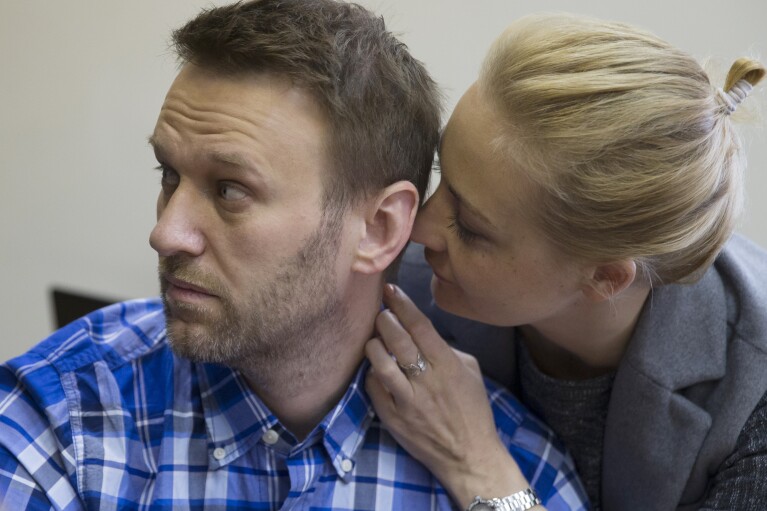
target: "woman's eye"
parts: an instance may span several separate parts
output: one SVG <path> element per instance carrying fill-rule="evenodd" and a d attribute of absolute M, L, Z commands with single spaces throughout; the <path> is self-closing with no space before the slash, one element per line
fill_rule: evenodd
<path fill-rule="evenodd" d="M 474 232 L 462 225 L 456 216 L 450 216 L 450 224 L 447 226 L 450 230 L 455 232 L 459 239 L 463 242 L 467 244 L 471 243 L 475 241 L 482 236 Z"/>
<path fill-rule="evenodd" d="M 246 197 L 246 193 L 240 188 L 235 185 L 228 183 L 223 183 L 219 185 L 219 194 L 224 200 L 231 201 L 235 201 L 243 199 Z"/>

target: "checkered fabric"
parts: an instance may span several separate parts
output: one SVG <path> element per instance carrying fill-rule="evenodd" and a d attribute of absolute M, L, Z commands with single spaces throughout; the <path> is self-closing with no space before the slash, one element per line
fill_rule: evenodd
<path fill-rule="evenodd" d="M 298 442 L 254 394 L 237 371 L 218 365 L 193 363 L 175 356 L 167 344 L 162 304 L 158 299 L 127 301 L 96 312 L 60 330 L 27 353 L 0 366 L 0 509 L 7 510 L 279 510 L 455 510 L 444 489 L 421 465 L 400 448 L 376 418 L 364 389 L 366 363 L 362 365 L 341 401 L 304 441 Z M 487 383 L 500 435 L 549 510 L 586 510 L 584 493 L 569 457 L 565 456 L 549 430 L 530 415 L 508 392 Z"/>

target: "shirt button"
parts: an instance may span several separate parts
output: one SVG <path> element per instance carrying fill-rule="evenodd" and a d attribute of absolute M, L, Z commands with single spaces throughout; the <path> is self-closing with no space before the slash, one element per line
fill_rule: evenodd
<path fill-rule="evenodd" d="M 223 459 L 226 455 L 226 453 L 225 449 L 218 447 L 220 448 L 216 448 L 213 452 L 213 455 L 215 459 L 219 460 Z"/>
<path fill-rule="evenodd" d="M 265 444 L 269 445 L 273 445 L 277 443 L 279 439 L 279 434 L 275 431 L 271 429 L 263 433 L 262 439 Z"/>
<path fill-rule="evenodd" d="M 353 462 L 349 459 L 344 459 L 341 463 L 341 467 L 344 472 L 350 472 L 353 468 Z"/>

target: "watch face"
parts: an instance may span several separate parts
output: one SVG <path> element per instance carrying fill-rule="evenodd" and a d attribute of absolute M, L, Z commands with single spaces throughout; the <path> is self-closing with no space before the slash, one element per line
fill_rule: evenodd
<path fill-rule="evenodd" d="M 471 503 L 466 511 L 499 511 L 528 510 L 541 503 L 541 501 L 532 488 L 528 488 L 507 497 L 499 498 L 484 499 L 477 495 Z"/>
<path fill-rule="evenodd" d="M 478 496 L 475 501 L 469 506 L 469 511 L 496 511 L 497 508 L 493 500 L 488 500 L 480 499 Z"/>

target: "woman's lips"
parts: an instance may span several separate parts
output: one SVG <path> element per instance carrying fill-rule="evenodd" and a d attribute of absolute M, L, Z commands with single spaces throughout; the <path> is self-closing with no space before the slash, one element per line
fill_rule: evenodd
<path fill-rule="evenodd" d="M 438 272 L 435 270 L 433 270 L 433 272 L 436 278 L 442 282 L 447 283 L 452 283 L 452 282 L 444 277 Z"/>
<path fill-rule="evenodd" d="M 435 268 L 435 266 L 430 260 L 427 253 L 425 258 L 427 263 L 428 263 L 432 270 L 434 275 L 442 282 L 447 283 L 452 283 L 449 279 L 445 278 L 442 273 Z"/>

